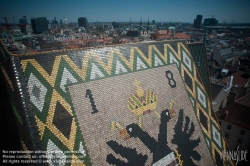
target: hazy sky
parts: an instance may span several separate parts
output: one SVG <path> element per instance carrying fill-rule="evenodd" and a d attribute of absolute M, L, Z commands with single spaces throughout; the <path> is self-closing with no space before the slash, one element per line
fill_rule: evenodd
<path fill-rule="evenodd" d="M 55 18 L 56 16 L 57 20 L 68 18 L 68 22 L 77 22 L 78 17 L 87 17 L 88 22 L 96 22 L 129 21 L 130 19 L 135 22 L 139 22 L 142 16 L 142 21 L 147 21 L 148 18 L 157 22 L 168 22 L 172 19 L 172 22 L 193 22 L 197 14 L 203 15 L 203 19 L 210 17 L 213 15 L 220 23 L 225 20 L 228 22 L 232 22 L 232 21 L 240 23 L 250 23 L 250 0 L 177 0 L 179 1 L 171 0 L 99 0 L 1 0 L 0 5 L 0 15 L 1 19 L 0 22 L 4 22 L 3 17 L 7 17 L 9 22 L 13 22 L 13 16 L 14 16 L 16 24 L 22 16 L 27 16 L 29 23 L 31 17 L 41 17 L 45 16 L 49 21 Z"/>

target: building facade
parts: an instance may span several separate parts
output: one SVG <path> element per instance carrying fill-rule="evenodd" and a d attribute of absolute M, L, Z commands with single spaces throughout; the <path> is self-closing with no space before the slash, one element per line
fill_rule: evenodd
<path fill-rule="evenodd" d="M 246 152 L 249 153 L 250 147 L 250 120 L 249 122 L 250 116 L 249 112 L 250 108 L 250 93 L 248 93 L 248 94 L 240 98 L 229 104 L 228 105 L 217 112 L 216 113 L 216 117 L 217 115 L 221 128 L 223 132 L 229 148 L 228 150 L 241 153 L 241 154 L 237 156 L 243 156 L 241 155 Z M 246 154 L 246 159 L 238 161 L 237 165 L 242 166 L 249 165 L 250 163 L 249 156 L 250 158 L 249 154 Z M 238 159 L 243 158 L 241 157 Z"/>
<path fill-rule="evenodd" d="M 224 63 L 230 61 L 232 61 L 233 60 L 235 55 L 234 52 L 233 52 L 231 47 L 223 48 L 214 47 L 212 58 L 212 60 L 216 61 L 219 64 Z"/>
<path fill-rule="evenodd" d="M 238 146 L 239 148 L 239 150 L 248 150 L 250 146 L 250 141 L 249 143 L 250 137 L 250 130 L 239 126 L 224 120 L 220 120 L 221 127 L 225 137 L 228 143 L 229 149 L 232 150 L 237 150 Z"/>
<path fill-rule="evenodd" d="M 194 18 L 194 28 L 200 28 L 202 23 L 202 15 L 198 15 L 197 15 L 195 20 Z"/>
<path fill-rule="evenodd" d="M 78 19 L 78 25 L 79 27 L 83 27 L 86 28 L 88 23 L 87 18 L 85 17 L 81 17 L 79 18 Z"/>
<path fill-rule="evenodd" d="M 26 15 L 25 17 L 24 15 L 22 19 L 19 19 L 19 24 L 28 24 L 27 19 Z"/>
<path fill-rule="evenodd" d="M 33 33 L 37 34 L 41 33 L 45 31 L 48 31 L 48 21 L 46 17 L 38 17 L 36 18 L 31 18 L 31 23 L 33 31 Z"/>
<path fill-rule="evenodd" d="M 215 19 L 217 18 L 208 18 L 204 19 L 204 26 L 214 26 L 218 25 L 218 20 Z"/>
<path fill-rule="evenodd" d="M 24 29 L 24 33 L 27 34 L 31 34 L 32 32 L 30 25 L 26 25 Z"/>

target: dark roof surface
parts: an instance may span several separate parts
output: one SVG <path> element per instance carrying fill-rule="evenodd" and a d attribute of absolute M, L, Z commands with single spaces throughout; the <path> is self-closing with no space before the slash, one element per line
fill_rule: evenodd
<path fill-rule="evenodd" d="M 46 48 L 59 47 L 63 46 L 62 45 L 62 42 L 52 42 L 50 43 L 40 43 L 40 45 L 41 49 Z"/>
<path fill-rule="evenodd" d="M 249 107 L 250 109 L 250 93 L 248 93 L 248 94 L 242 97 L 237 100 L 236 99 L 236 103 L 238 103 Z"/>
<path fill-rule="evenodd" d="M 215 84 L 211 84 L 211 90 L 212 96 L 212 100 L 214 100 L 221 91 L 222 90 L 224 89 L 224 86 L 219 85 Z"/>
<path fill-rule="evenodd" d="M 233 76 L 233 83 L 231 83 L 235 86 L 242 87 L 244 87 L 244 86 L 250 79 L 250 75 L 249 75 L 242 71 L 238 71 L 238 72 L 232 74 L 229 76 Z M 228 77 L 224 78 L 222 81 L 225 83 L 227 83 L 229 79 Z"/>
<path fill-rule="evenodd" d="M 226 105 L 233 103 L 234 101 L 244 96 L 248 93 L 249 93 L 247 89 L 246 88 L 238 87 L 232 87 L 230 90 L 227 100 L 227 104 Z"/>
<path fill-rule="evenodd" d="M 230 59 L 236 56 L 235 55 L 234 53 L 230 54 L 229 54 L 221 57 L 222 60 L 225 60 Z"/>
<path fill-rule="evenodd" d="M 137 31 L 128 31 L 126 35 L 128 37 L 138 37 L 139 36 L 139 32 Z"/>
<path fill-rule="evenodd" d="M 234 102 L 223 108 L 215 113 L 218 118 L 229 122 L 239 126 L 247 129 L 250 130 L 250 107 L 248 106 L 246 106 L 236 102 Z M 224 118 L 221 118 L 221 117 L 225 111 L 228 111 L 228 115 Z"/>
<path fill-rule="evenodd" d="M 187 45 L 189 49 L 196 64 L 196 66 L 199 72 L 199 75 L 206 90 L 209 96 L 211 96 L 211 91 L 210 87 L 209 74 L 208 69 L 209 69 L 208 65 L 206 52 L 206 48 L 204 44 L 205 43 L 188 43 Z M 201 65 L 197 65 L 198 61 L 200 64 Z"/>
<path fill-rule="evenodd" d="M 209 73 L 210 77 L 215 77 L 217 75 L 218 77 L 218 73 L 220 72 L 220 69 L 216 68 L 209 68 Z"/>
<path fill-rule="evenodd" d="M 232 87 L 230 90 L 230 92 L 234 92 L 237 93 L 236 100 L 246 95 L 247 93 L 247 89 L 246 88 L 238 87 Z"/>

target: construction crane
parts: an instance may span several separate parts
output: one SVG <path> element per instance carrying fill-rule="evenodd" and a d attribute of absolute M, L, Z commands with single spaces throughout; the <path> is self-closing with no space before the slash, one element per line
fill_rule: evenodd
<path fill-rule="evenodd" d="M 14 44 L 12 36 L 11 27 L 11 26 L 8 22 L 7 17 L 3 17 L 5 20 L 5 27 L 7 31 L 8 43 L 9 41 L 10 47 L 9 46 L 8 50 L 11 51 L 11 53 L 14 53 L 15 49 L 14 48 Z"/>

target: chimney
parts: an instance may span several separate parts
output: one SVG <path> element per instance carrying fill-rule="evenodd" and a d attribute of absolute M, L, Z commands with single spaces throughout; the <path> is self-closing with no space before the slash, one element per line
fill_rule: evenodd
<path fill-rule="evenodd" d="M 229 82 L 227 82 L 226 85 L 225 90 L 228 90 L 229 86 Z"/>
<path fill-rule="evenodd" d="M 230 76 L 227 83 L 226 84 L 225 90 L 227 91 L 228 90 L 232 87 L 233 77 L 234 76 Z"/>
<path fill-rule="evenodd" d="M 228 114 L 228 111 L 225 111 L 221 116 L 222 119 L 226 118 Z"/>
<path fill-rule="evenodd" d="M 222 77 L 224 77 L 228 74 L 228 70 L 226 69 L 222 69 L 221 74 Z"/>
<path fill-rule="evenodd" d="M 229 87 L 231 88 L 232 87 L 233 77 L 232 75 L 229 80 Z"/>

